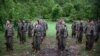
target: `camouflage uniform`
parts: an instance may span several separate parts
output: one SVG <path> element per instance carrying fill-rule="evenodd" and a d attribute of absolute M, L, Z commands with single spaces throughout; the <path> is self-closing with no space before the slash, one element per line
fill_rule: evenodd
<path fill-rule="evenodd" d="M 78 28 L 77 33 L 77 37 L 78 43 L 81 43 L 82 42 L 83 34 L 83 25 L 81 21 L 80 24 L 79 23 L 77 30 Z"/>
<path fill-rule="evenodd" d="M 62 51 L 65 49 L 66 43 L 66 39 L 68 35 L 67 29 L 66 25 L 58 24 L 56 25 L 56 29 L 57 33 L 56 31 L 57 37 L 56 38 L 58 42 L 58 49 Z"/>
<path fill-rule="evenodd" d="M 76 35 L 76 22 L 73 22 L 72 27 L 72 37 L 75 37 Z"/>
<path fill-rule="evenodd" d="M 18 30 L 17 37 L 21 37 L 21 31 L 20 33 L 21 29 L 21 21 L 19 21 L 18 24 Z"/>
<path fill-rule="evenodd" d="M 43 23 L 44 27 L 44 33 L 43 37 L 46 37 L 46 32 L 48 29 L 48 25 L 45 21 Z"/>
<path fill-rule="evenodd" d="M 87 38 L 86 43 L 86 48 L 87 50 L 91 50 L 93 46 L 95 39 L 96 33 L 96 29 L 94 24 L 88 23 L 87 29 L 86 32 L 86 40 Z"/>
<path fill-rule="evenodd" d="M 34 26 L 34 30 L 32 31 L 33 33 L 32 32 L 33 36 L 33 44 L 32 42 L 33 47 L 31 47 L 37 51 L 41 50 L 40 49 L 41 39 L 43 36 L 43 29 L 41 25 L 42 24 L 37 24 Z"/>
<path fill-rule="evenodd" d="M 26 33 L 27 31 L 26 24 L 27 23 L 23 22 L 21 24 L 21 32 L 20 30 L 21 35 L 20 40 L 21 42 L 19 43 L 24 44 L 22 43 L 26 42 Z"/>
<path fill-rule="evenodd" d="M 40 24 L 42 26 L 43 30 L 43 38 L 41 38 L 41 41 L 43 41 L 43 40 L 46 36 L 46 32 L 48 28 L 48 27 L 47 23 L 43 20 L 42 19 L 38 21 L 40 21 L 39 25 Z"/>
<path fill-rule="evenodd" d="M 28 36 L 31 37 L 32 37 L 32 33 L 33 25 L 30 21 L 28 24 Z"/>
<path fill-rule="evenodd" d="M 7 51 L 13 50 L 13 39 L 14 33 L 14 29 L 12 24 L 7 24 L 5 28 L 5 32 L 6 42 Z"/>

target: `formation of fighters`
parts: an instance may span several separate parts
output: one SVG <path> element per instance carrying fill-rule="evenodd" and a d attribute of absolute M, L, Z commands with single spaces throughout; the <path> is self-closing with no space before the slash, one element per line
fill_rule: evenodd
<path fill-rule="evenodd" d="M 18 37 L 17 35 L 18 38 L 19 36 L 20 44 L 24 44 L 26 41 L 26 36 L 28 33 L 28 37 L 32 37 L 32 48 L 34 52 L 36 52 L 40 51 L 41 47 L 40 49 L 40 46 L 45 38 L 46 37 L 46 33 L 48 29 L 48 25 L 46 21 L 42 19 L 38 19 L 34 26 L 31 20 L 30 21 L 20 20 L 19 19 L 17 29 L 18 35 L 17 33 Z M 100 36 L 100 20 L 95 21 L 91 20 L 86 22 L 85 23 L 81 21 L 77 22 L 75 20 L 72 24 L 72 28 L 71 26 L 72 30 L 72 37 L 77 39 L 77 43 L 82 43 L 83 34 L 85 34 L 86 40 L 85 46 L 86 50 L 91 50 L 93 47 L 94 42 L 97 42 Z M 63 51 L 65 48 L 66 44 L 66 40 L 68 37 L 68 32 L 67 28 L 68 28 L 64 20 L 62 18 L 60 21 L 59 19 L 57 23 L 56 24 L 56 36 L 58 48 L 58 50 Z M 11 20 L 7 20 L 6 24 L 5 25 L 5 36 L 6 42 L 5 44 L 8 52 L 13 51 L 13 41 L 14 35 L 15 33 L 13 24 Z"/>

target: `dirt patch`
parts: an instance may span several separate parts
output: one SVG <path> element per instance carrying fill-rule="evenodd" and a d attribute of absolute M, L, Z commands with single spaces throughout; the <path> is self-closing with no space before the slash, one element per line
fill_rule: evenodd
<path fill-rule="evenodd" d="M 63 51 L 58 51 L 56 47 L 57 47 L 56 42 L 52 42 L 48 39 L 46 38 L 43 43 L 42 45 L 45 46 L 43 49 L 42 48 L 39 54 L 38 52 L 38 56 L 79 56 L 79 51 L 81 46 L 80 45 L 76 45 L 68 47 L 65 47 L 67 48 Z"/>

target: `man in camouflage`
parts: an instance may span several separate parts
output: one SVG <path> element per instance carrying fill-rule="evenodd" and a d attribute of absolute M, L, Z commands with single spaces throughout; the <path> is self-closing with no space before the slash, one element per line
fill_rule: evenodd
<path fill-rule="evenodd" d="M 58 42 L 58 48 L 61 52 L 62 51 L 65 49 L 66 43 L 66 38 L 68 37 L 68 33 L 67 28 L 65 24 L 64 20 L 63 20 L 59 21 L 59 22 L 56 26 L 56 34 L 57 34 L 56 38 Z"/>
<path fill-rule="evenodd" d="M 46 32 L 48 28 L 48 26 L 45 20 L 41 19 L 39 20 L 41 27 L 42 25 L 43 31 L 43 38 L 41 38 L 42 43 L 43 41 L 43 40 L 46 36 Z"/>
<path fill-rule="evenodd" d="M 43 28 L 39 20 L 37 20 L 37 25 L 36 23 L 32 32 L 33 38 L 32 46 L 34 47 L 32 47 L 35 52 L 38 52 L 40 50 L 41 38 L 43 38 Z"/>
<path fill-rule="evenodd" d="M 20 38 L 21 36 L 21 31 L 20 33 L 21 29 L 21 20 L 18 21 L 18 26 L 17 31 L 18 29 L 17 36 L 18 37 Z"/>
<path fill-rule="evenodd" d="M 77 37 L 78 43 L 82 43 L 83 33 L 83 23 L 81 21 L 77 27 L 78 27 L 77 30 L 78 28 L 77 33 Z"/>
<path fill-rule="evenodd" d="M 93 46 L 95 40 L 96 32 L 96 28 L 94 22 L 95 21 L 90 21 L 87 26 L 86 31 L 86 50 L 90 50 L 94 47 Z"/>
<path fill-rule="evenodd" d="M 21 35 L 20 39 L 20 43 L 23 44 L 26 42 L 26 34 L 27 30 L 25 21 L 23 19 L 21 23 L 21 27 L 20 34 L 21 32 L 20 36 Z"/>
<path fill-rule="evenodd" d="M 46 21 L 44 20 L 43 19 L 43 23 L 44 27 L 43 25 L 44 30 L 44 34 L 43 37 L 46 37 L 46 33 L 48 29 L 48 25 Z"/>
<path fill-rule="evenodd" d="M 29 21 L 28 26 L 28 36 L 31 37 L 32 37 L 32 32 L 33 26 L 32 21 Z"/>
<path fill-rule="evenodd" d="M 74 37 L 75 39 L 76 33 L 76 27 L 77 23 L 75 22 L 73 22 L 72 25 L 72 37 Z"/>
<path fill-rule="evenodd" d="M 6 43 L 6 47 L 8 52 L 13 51 L 13 40 L 14 32 L 14 28 L 10 20 L 7 20 L 5 27 L 5 31 Z"/>

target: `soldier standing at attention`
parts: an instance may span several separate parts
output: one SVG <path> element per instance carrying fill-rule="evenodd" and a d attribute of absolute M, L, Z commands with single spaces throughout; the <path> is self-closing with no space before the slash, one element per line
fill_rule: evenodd
<path fill-rule="evenodd" d="M 83 24 L 84 23 L 80 22 L 78 28 L 78 30 L 77 35 L 78 33 L 77 37 L 78 43 L 82 43 L 83 33 Z"/>
<path fill-rule="evenodd" d="M 93 47 L 96 35 L 96 28 L 94 22 L 95 21 L 90 21 L 87 26 L 86 33 L 86 50 L 91 50 Z"/>
<path fill-rule="evenodd" d="M 20 38 L 21 36 L 21 31 L 20 33 L 21 29 L 21 20 L 18 21 L 18 25 L 17 32 L 18 30 L 17 37 Z"/>
<path fill-rule="evenodd" d="M 7 20 L 5 27 L 5 33 L 6 43 L 6 47 L 8 52 L 12 52 L 13 50 L 13 42 L 14 30 L 13 23 L 12 25 L 11 20 Z"/>
<path fill-rule="evenodd" d="M 74 37 L 75 39 L 76 33 L 76 22 L 73 22 L 72 25 L 72 37 Z"/>
<path fill-rule="evenodd" d="M 32 31 L 33 39 L 32 45 L 33 51 L 37 52 L 40 51 L 41 38 L 43 38 L 43 28 L 39 20 L 37 20 L 37 22 L 34 27 L 34 30 Z"/>
<path fill-rule="evenodd" d="M 58 24 L 56 26 L 56 34 L 57 34 L 56 38 L 58 42 L 58 49 L 59 51 L 63 51 L 65 49 L 66 43 L 66 38 L 68 37 L 68 33 L 67 28 L 65 24 L 64 20 L 60 20 Z"/>
<path fill-rule="evenodd" d="M 46 33 L 48 29 L 48 25 L 46 21 L 44 20 L 43 20 L 44 32 L 43 37 L 45 38 L 46 37 Z"/>
<path fill-rule="evenodd" d="M 26 41 L 26 34 L 27 30 L 25 21 L 23 20 L 22 19 L 21 26 L 21 32 L 20 30 L 21 34 L 20 40 L 21 42 L 19 43 L 24 44 Z"/>
<path fill-rule="evenodd" d="M 31 20 L 30 20 L 28 24 L 28 36 L 31 37 L 32 37 L 32 36 L 33 24 Z"/>
<path fill-rule="evenodd" d="M 43 30 L 43 37 L 41 39 L 42 43 L 44 38 L 45 40 L 46 35 L 46 32 L 48 28 L 48 26 L 45 20 L 41 19 L 38 21 L 41 23 L 38 23 L 42 26 Z"/>

